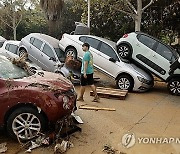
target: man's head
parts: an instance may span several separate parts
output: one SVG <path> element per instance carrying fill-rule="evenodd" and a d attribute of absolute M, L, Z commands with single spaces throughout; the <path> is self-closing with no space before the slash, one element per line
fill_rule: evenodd
<path fill-rule="evenodd" d="M 82 46 L 83 51 L 88 51 L 90 46 L 88 43 L 84 43 Z"/>

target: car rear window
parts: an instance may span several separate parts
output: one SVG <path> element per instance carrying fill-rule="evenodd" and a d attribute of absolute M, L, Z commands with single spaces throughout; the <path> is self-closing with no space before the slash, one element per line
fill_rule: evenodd
<path fill-rule="evenodd" d="M 41 47 L 43 43 L 41 40 L 35 38 L 29 41 L 35 40 L 31 43 L 31 44 L 36 47 L 36 48 L 41 49 Z"/>
<path fill-rule="evenodd" d="M 82 35 L 79 39 L 80 41 L 84 43 L 87 37 L 83 36 Z"/>
<path fill-rule="evenodd" d="M 7 44 L 5 48 L 7 50 L 15 54 L 17 54 L 18 46 L 11 44 Z"/>
<path fill-rule="evenodd" d="M 139 35 L 138 38 L 139 41 L 148 47 L 152 49 L 153 49 L 154 46 L 156 42 L 157 41 L 145 35 Z"/>
<path fill-rule="evenodd" d="M 98 48 L 100 41 L 96 39 L 89 37 L 88 36 L 85 42 L 89 43 L 90 46 L 96 49 L 98 49 Z"/>
<path fill-rule="evenodd" d="M 53 51 L 50 47 L 49 45 L 45 44 L 43 50 L 43 54 L 44 52 L 47 56 L 55 58 Z"/>

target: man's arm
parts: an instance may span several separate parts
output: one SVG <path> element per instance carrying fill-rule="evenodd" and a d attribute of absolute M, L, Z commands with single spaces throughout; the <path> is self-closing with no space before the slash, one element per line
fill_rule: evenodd
<path fill-rule="evenodd" d="M 88 78 L 87 77 L 86 73 L 88 65 L 88 61 L 84 61 L 84 78 Z"/>

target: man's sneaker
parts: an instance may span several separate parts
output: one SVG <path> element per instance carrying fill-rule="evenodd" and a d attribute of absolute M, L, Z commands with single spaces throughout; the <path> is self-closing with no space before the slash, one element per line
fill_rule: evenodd
<path fill-rule="evenodd" d="M 100 102 L 100 98 L 101 97 L 97 96 L 91 101 L 94 102 Z"/>
<path fill-rule="evenodd" d="M 79 101 L 83 102 L 84 101 L 83 97 L 79 97 L 78 99 L 77 97 L 77 101 Z"/>

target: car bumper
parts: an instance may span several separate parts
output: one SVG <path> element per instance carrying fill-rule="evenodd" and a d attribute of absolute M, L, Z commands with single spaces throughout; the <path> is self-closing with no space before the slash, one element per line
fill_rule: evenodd
<path fill-rule="evenodd" d="M 59 42 L 59 46 L 61 50 L 65 51 L 65 47 L 60 43 Z"/>
<path fill-rule="evenodd" d="M 144 83 L 142 82 L 138 80 L 134 82 L 137 84 L 134 84 L 133 92 L 134 91 L 141 92 L 145 92 L 149 90 L 149 89 L 153 87 L 154 83 L 153 85 L 153 81 L 149 81 L 148 85 L 147 83 Z"/>

